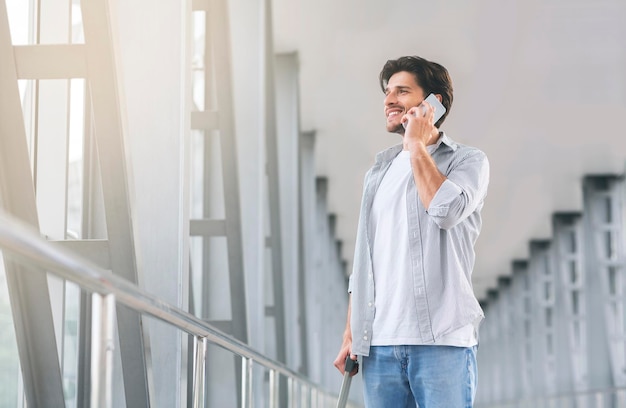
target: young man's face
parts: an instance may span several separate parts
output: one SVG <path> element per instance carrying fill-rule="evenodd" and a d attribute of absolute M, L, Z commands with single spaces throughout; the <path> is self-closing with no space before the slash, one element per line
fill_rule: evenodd
<path fill-rule="evenodd" d="M 423 89 L 417 84 L 413 74 L 405 71 L 400 71 L 390 77 L 385 92 L 384 107 L 384 111 L 386 119 L 386 128 L 388 132 L 395 133 L 404 134 L 404 129 L 401 123 L 402 116 L 411 108 L 419 105 L 424 99 L 424 94 Z"/>

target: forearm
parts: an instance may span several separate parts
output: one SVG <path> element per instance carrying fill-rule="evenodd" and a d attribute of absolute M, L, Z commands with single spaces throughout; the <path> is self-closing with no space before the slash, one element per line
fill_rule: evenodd
<path fill-rule="evenodd" d="M 352 337 L 351 330 L 351 322 L 350 324 L 351 318 L 351 295 L 350 293 L 348 301 L 347 316 L 346 328 L 345 328 L 343 337 L 344 343 L 347 339 L 351 341 Z"/>
<path fill-rule="evenodd" d="M 440 172 L 431 156 L 428 152 L 425 144 L 417 143 L 411 147 L 411 165 L 414 179 L 420 199 L 425 209 L 428 209 L 433 198 L 446 179 L 446 177 Z"/>
<path fill-rule="evenodd" d="M 348 304 L 347 317 L 346 327 L 343 335 L 342 344 L 339 352 L 334 362 L 334 366 L 338 369 L 341 374 L 344 374 L 345 360 L 349 355 L 352 359 L 356 359 L 356 356 L 351 355 L 352 338 L 350 321 L 351 317 L 351 295 L 350 295 Z M 356 369 L 352 375 L 356 374 Z"/>

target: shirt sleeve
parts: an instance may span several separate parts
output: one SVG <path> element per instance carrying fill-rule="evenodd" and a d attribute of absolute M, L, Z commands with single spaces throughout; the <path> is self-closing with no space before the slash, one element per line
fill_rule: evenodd
<path fill-rule="evenodd" d="M 477 150 L 466 156 L 451 170 L 446 179 L 435 194 L 431 202 L 427 212 L 442 230 L 452 228 L 461 222 L 474 212 L 483 202 L 486 195 L 489 181 L 489 161 L 483 152 Z"/>

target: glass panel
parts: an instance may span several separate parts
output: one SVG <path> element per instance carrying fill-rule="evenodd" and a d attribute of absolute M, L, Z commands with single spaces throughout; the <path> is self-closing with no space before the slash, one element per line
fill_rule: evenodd
<path fill-rule="evenodd" d="M 547 328 L 552 327 L 552 308 L 546 308 L 545 311 L 545 322 Z"/>
<path fill-rule="evenodd" d="M 71 31 L 72 26 L 71 17 L 71 5 L 69 0 L 46 0 L 44 1 L 38 1 L 40 9 L 39 11 L 38 40 L 39 44 L 67 44 L 71 42 Z"/>
<path fill-rule="evenodd" d="M 579 309 L 579 291 L 575 290 L 571 292 L 572 309 L 572 313 L 575 315 L 579 315 L 580 310 Z"/>
<path fill-rule="evenodd" d="M 570 275 L 570 282 L 573 284 L 578 283 L 578 277 L 577 262 L 574 260 L 572 260 L 568 262 Z"/>
<path fill-rule="evenodd" d="M 85 81 L 82 79 L 75 79 L 70 81 L 70 109 L 69 132 L 68 178 L 67 183 L 68 187 L 67 208 L 67 238 L 72 239 L 83 238 L 82 226 L 83 208 L 83 196 L 84 186 L 83 182 L 84 166 L 83 154 L 84 138 L 84 103 Z"/>
<path fill-rule="evenodd" d="M 66 238 L 67 224 L 67 161 L 69 139 L 70 81 L 63 79 L 58 80 L 40 80 L 38 85 L 36 121 L 35 176 L 35 188 L 41 233 L 50 238 L 60 240 Z"/>
<path fill-rule="evenodd" d="M 581 346 L 581 326 L 579 321 L 574 321 L 573 324 L 573 340 L 574 348 L 575 350 L 579 350 Z"/>
<path fill-rule="evenodd" d="M 219 138 L 214 132 L 192 131 L 191 150 L 192 148 L 191 167 L 191 219 L 223 219 L 225 214 L 223 180 L 222 175 L 221 148 Z"/>
<path fill-rule="evenodd" d="M 609 224 L 613 222 L 612 200 L 612 197 L 608 196 L 604 199 L 605 215 L 604 221 Z"/>
<path fill-rule="evenodd" d="M 192 96 L 194 106 L 193 110 L 202 111 L 209 108 L 205 106 L 205 66 L 204 62 L 205 54 L 205 29 L 206 13 L 202 10 L 193 12 L 192 28 L 194 37 L 193 44 L 192 71 L 193 71 Z"/>
<path fill-rule="evenodd" d="M 549 258 L 545 253 L 542 257 L 542 261 L 545 275 L 550 275 L 551 272 L 550 267 Z"/>
<path fill-rule="evenodd" d="M 615 319 L 614 326 L 614 330 L 613 335 L 617 336 L 621 336 L 623 332 L 622 306 L 622 302 L 614 302 L 613 305 L 614 321 Z"/>
<path fill-rule="evenodd" d="M 608 320 L 610 325 L 609 329 L 609 333 L 613 335 L 615 335 L 619 323 L 618 319 L 618 315 L 617 304 L 614 302 L 610 302 L 610 316 Z"/>
<path fill-rule="evenodd" d="M 607 259 L 613 259 L 614 255 L 615 255 L 615 251 L 612 231 L 606 231 L 604 236 L 605 240 L 605 250 L 606 250 L 605 254 Z"/>
<path fill-rule="evenodd" d="M 204 239 L 201 237 L 191 237 L 190 240 L 190 281 L 189 296 L 190 300 L 189 311 L 196 316 L 202 317 L 202 299 L 203 265 L 203 243 Z"/>
<path fill-rule="evenodd" d="M 82 17 L 82 13 L 81 9 L 80 0 L 72 0 L 71 9 L 71 43 L 76 44 L 84 44 L 84 31 Z"/>
<path fill-rule="evenodd" d="M 608 270 L 608 284 L 609 294 L 611 295 L 615 295 L 618 293 L 618 289 L 617 285 L 618 275 L 617 277 L 618 272 L 616 268 L 614 267 L 609 267 Z"/>
<path fill-rule="evenodd" d="M 570 253 L 576 253 L 577 249 L 577 240 L 576 231 L 572 230 L 567 233 L 567 251 Z"/>
<path fill-rule="evenodd" d="M 32 33 L 33 29 L 33 25 L 29 22 L 35 20 L 30 17 L 35 13 L 30 6 L 36 4 L 37 2 L 26 1 L 22 0 L 7 0 L 6 5 L 10 30 L 11 38 L 13 45 L 25 45 L 32 44 L 34 36 Z"/>
<path fill-rule="evenodd" d="M 80 290 L 78 286 L 70 282 L 66 282 L 65 314 L 63 347 L 63 385 L 66 404 L 67 408 L 77 407 L 78 364 L 79 346 L 80 299 Z"/>
<path fill-rule="evenodd" d="M 551 333 L 546 335 L 546 349 L 548 356 L 554 355 L 553 354 L 554 350 L 553 349 L 553 336 Z"/>
<path fill-rule="evenodd" d="M 18 85 L 22 107 L 25 131 L 29 153 L 31 168 L 31 173 L 34 174 L 34 146 L 35 134 L 34 129 L 36 128 L 35 123 L 35 118 L 36 106 L 34 102 L 36 99 L 36 93 L 38 85 L 38 81 L 32 80 L 18 80 Z"/>
<path fill-rule="evenodd" d="M 191 149 L 190 190 L 191 198 L 190 202 L 191 208 L 190 217 L 193 219 L 200 219 L 204 217 L 203 203 L 204 185 L 204 149 L 205 141 L 204 132 L 195 130 L 191 133 Z"/>
<path fill-rule="evenodd" d="M 193 111 L 204 111 L 204 85 L 205 81 L 204 76 L 204 71 L 193 67 L 193 90 L 192 88 L 193 96 Z"/>
<path fill-rule="evenodd" d="M 546 281 L 544 284 L 544 297 L 546 301 L 547 301 L 551 300 L 552 290 L 552 284 L 550 281 Z"/>
<path fill-rule="evenodd" d="M 200 318 L 215 320 L 229 320 L 231 312 L 230 305 L 229 274 L 226 237 L 191 237 L 190 242 L 190 296 L 194 314 Z"/>
<path fill-rule="evenodd" d="M 525 272 L 523 280 L 524 284 L 524 289 L 526 290 L 530 290 L 530 280 L 527 272 L 526 274 Z"/>

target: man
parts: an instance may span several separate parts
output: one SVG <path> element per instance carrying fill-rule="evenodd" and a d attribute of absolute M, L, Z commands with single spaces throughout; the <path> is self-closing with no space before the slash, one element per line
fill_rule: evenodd
<path fill-rule="evenodd" d="M 476 390 L 478 326 L 484 315 L 473 293 L 471 277 L 475 256 L 474 245 L 481 228 L 481 211 L 487 191 L 489 167 L 485 154 L 478 149 L 455 142 L 439 129 L 450 110 L 453 98 L 451 78 L 443 66 L 419 57 L 403 57 L 387 62 L 380 73 L 380 84 L 385 94 L 384 107 L 387 131 L 401 135 L 403 142 L 378 154 L 373 166 L 366 175 L 355 249 L 354 266 L 349 285 L 350 298 L 347 324 L 341 349 L 334 364 L 342 373 L 346 356 L 355 359 L 361 355 L 365 405 L 371 408 L 403 407 L 446 408 L 472 407 Z M 434 108 L 424 100 L 432 92 L 446 108 L 446 113 L 433 125 Z"/>

